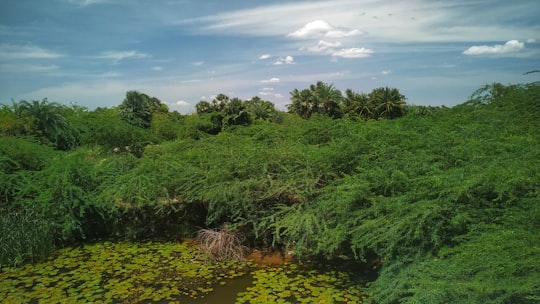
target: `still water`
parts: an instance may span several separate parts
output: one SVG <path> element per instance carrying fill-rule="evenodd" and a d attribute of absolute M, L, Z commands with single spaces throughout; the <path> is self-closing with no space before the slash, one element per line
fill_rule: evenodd
<path fill-rule="evenodd" d="M 363 303 L 364 298 L 361 292 L 359 284 L 352 281 L 350 273 L 333 269 L 317 270 L 276 259 L 265 262 L 258 257 L 239 262 L 210 262 L 193 242 L 149 242 L 143 243 L 121 242 L 103 242 L 76 247 L 60 249 L 51 259 L 35 264 L 26 264 L 15 268 L 3 267 L 0 272 L 0 302 L 5 303 L 166 303 L 220 304 L 235 303 L 242 304 L 257 303 Z"/>

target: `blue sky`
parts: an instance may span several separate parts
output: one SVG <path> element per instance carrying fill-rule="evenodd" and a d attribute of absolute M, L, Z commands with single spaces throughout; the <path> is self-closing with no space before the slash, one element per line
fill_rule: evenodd
<path fill-rule="evenodd" d="M 422 0 L 333 0 L 329 1 L 181 0 L 0 0 L 0 103 L 10 104 L 12 100 L 40 100 L 46 97 L 50 100 L 67 104 L 72 102 L 90 109 L 120 105 L 127 90 L 137 90 L 160 99 L 172 109 L 189 114 L 198 101 L 211 99 L 220 93 L 246 100 L 256 95 L 271 101 L 280 109 L 284 109 L 294 88 L 302 89 L 320 80 L 331 84 L 343 91 L 348 88 L 368 93 L 376 87 L 389 86 L 398 88 L 410 104 L 451 106 L 464 102 L 473 91 L 486 83 L 499 82 L 506 84 L 539 81 L 540 73 L 523 75 L 524 72 L 540 68 L 540 0 L 456 0 L 452 1 Z"/>

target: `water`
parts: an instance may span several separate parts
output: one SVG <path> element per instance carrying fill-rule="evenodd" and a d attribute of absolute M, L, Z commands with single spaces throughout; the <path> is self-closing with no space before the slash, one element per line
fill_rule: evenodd
<path fill-rule="evenodd" d="M 168 303 L 220 304 L 235 303 L 241 304 L 256 303 L 362 303 L 364 298 L 359 289 L 359 285 L 351 281 L 350 274 L 333 269 L 317 270 L 299 266 L 275 255 L 266 256 L 254 254 L 249 261 L 216 263 L 208 261 L 193 243 L 157 242 L 136 243 L 126 242 L 103 242 L 79 247 L 61 249 L 52 258 L 37 264 L 28 264 L 15 268 L 3 267 L 0 273 L 0 299 L 2 303 L 26 303 L 30 302 L 49 303 Z"/>

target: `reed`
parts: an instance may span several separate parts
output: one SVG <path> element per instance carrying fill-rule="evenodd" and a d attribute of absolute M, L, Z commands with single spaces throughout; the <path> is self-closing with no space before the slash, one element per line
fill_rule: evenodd
<path fill-rule="evenodd" d="M 201 250 L 209 257 L 213 260 L 219 261 L 232 260 L 243 260 L 247 252 L 247 247 L 242 244 L 244 238 L 240 233 L 228 231 L 227 229 L 216 230 L 208 229 L 200 229 L 197 234 L 197 239 L 200 244 Z"/>
<path fill-rule="evenodd" d="M 0 265 L 4 265 L 16 266 L 21 263 L 27 261 L 35 261 L 49 256 L 52 252 L 54 248 L 54 242 L 52 230 L 49 223 L 44 219 L 31 212 L 14 212 L 0 215 Z"/>

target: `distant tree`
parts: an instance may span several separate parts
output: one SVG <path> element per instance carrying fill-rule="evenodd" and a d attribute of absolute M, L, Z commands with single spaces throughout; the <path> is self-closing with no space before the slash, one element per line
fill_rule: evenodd
<path fill-rule="evenodd" d="M 368 95 L 364 93 L 359 93 L 355 92 L 348 88 L 345 92 L 346 97 L 344 101 L 343 108 L 344 113 L 349 116 L 357 116 L 362 118 L 366 120 L 373 117 L 375 110 L 373 103 L 370 100 Z"/>
<path fill-rule="evenodd" d="M 168 110 L 161 102 L 160 100 L 154 97 L 150 97 L 146 94 L 135 91 L 128 91 L 124 100 L 118 108 L 121 118 L 127 122 L 138 127 L 145 128 L 149 128 L 151 124 L 152 116 L 154 112 Z"/>
<path fill-rule="evenodd" d="M 295 113 L 304 119 L 309 119 L 314 112 L 317 112 L 318 108 L 318 100 L 313 96 L 312 91 L 308 89 L 304 89 L 300 91 L 298 89 L 294 89 L 290 94 L 292 103 L 286 106 L 290 113 Z"/>
<path fill-rule="evenodd" d="M 298 89 L 294 89 L 290 94 L 292 103 L 287 106 L 289 112 L 298 114 L 305 119 L 309 119 L 313 113 L 318 113 L 330 116 L 330 117 L 337 118 L 342 117 L 343 113 L 341 109 L 341 105 L 343 101 L 343 97 L 341 91 L 337 89 L 331 84 L 328 84 L 320 81 L 315 84 L 310 85 L 309 89 L 304 89 L 300 91 Z"/>
<path fill-rule="evenodd" d="M 227 95 L 220 93 L 212 100 L 212 105 L 216 111 L 223 111 L 226 107 L 230 100 L 230 99 Z"/>
<path fill-rule="evenodd" d="M 370 102 L 374 105 L 378 117 L 391 119 L 400 117 L 404 115 L 405 111 L 405 97 L 400 93 L 398 89 L 394 88 L 385 87 L 381 87 L 373 90 L 369 95 Z"/>
<path fill-rule="evenodd" d="M 312 94 L 317 101 L 318 108 L 317 111 L 318 113 L 325 114 L 333 118 L 338 118 L 342 117 L 343 113 L 341 109 L 341 105 L 343 101 L 343 96 L 340 90 L 336 89 L 332 84 L 328 84 L 321 81 L 319 81 L 314 85 L 310 85 L 310 90 Z"/>
<path fill-rule="evenodd" d="M 515 91 L 519 87 L 515 85 L 504 85 L 500 83 L 493 83 L 489 84 L 483 86 L 475 91 L 473 93 L 469 98 L 468 104 L 489 104 L 496 100 L 498 100 L 507 95 Z"/>
<path fill-rule="evenodd" d="M 21 101 L 13 106 L 15 112 L 20 119 L 30 122 L 29 130 L 29 134 L 40 138 L 48 143 L 52 143 L 57 149 L 66 150 L 72 149 L 79 144 L 79 135 L 77 131 L 71 127 L 63 114 L 65 107 L 55 102 L 49 102 L 46 98 L 41 101 L 34 100 L 30 102 L 25 100 Z"/>
<path fill-rule="evenodd" d="M 7 105 L 2 104 L 0 110 L 0 133 L 4 135 L 13 136 L 21 136 L 30 133 L 32 126 L 32 119 L 28 117 L 19 117 L 16 112 L 18 105 L 15 101 L 11 107 Z"/>
<path fill-rule="evenodd" d="M 197 113 L 198 114 L 200 115 L 206 113 L 210 113 L 216 111 L 216 110 L 213 106 L 213 105 L 208 102 L 203 100 L 196 104 L 195 108 Z"/>
<path fill-rule="evenodd" d="M 35 135 L 42 136 L 47 136 L 54 132 L 54 130 L 66 128 L 67 123 L 65 117 L 61 114 L 59 110 L 61 106 L 60 104 L 53 102 L 49 102 L 46 98 L 41 101 L 34 100 L 30 102 L 26 101 L 27 100 L 20 101 L 16 109 L 17 113 L 20 117 L 25 116 L 33 119 L 33 127 Z"/>
<path fill-rule="evenodd" d="M 250 114 L 253 119 L 270 120 L 274 119 L 277 115 L 277 111 L 274 104 L 272 102 L 263 100 L 259 96 L 255 96 L 250 99 L 244 102 L 246 110 Z"/>
<path fill-rule="evenodd" d="M 249 125 L 251 122 L 251 118 L 250 114 L 246 110 L 246 108 L 244 103 L 241 99 L 237 98 L 232 98 L 226 105 L 223 111 L 225 115 L 224 120 L 224 124 L 229 126 L 234 125 Z"/>

